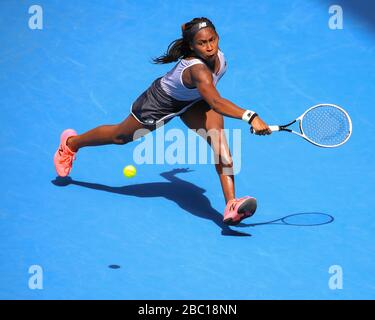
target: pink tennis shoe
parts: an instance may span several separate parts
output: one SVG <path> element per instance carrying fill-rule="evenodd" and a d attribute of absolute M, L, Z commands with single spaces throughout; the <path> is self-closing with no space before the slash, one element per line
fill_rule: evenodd
<path fill-rule="evenodd" d="M 71 129 L 66 129 L 61 135 L 60 139 L 60 143 L 59 147 L 54 156 L 54 162 L 57 173 L 60 177 L 64 177 L 68 176 L 72 168 L 73 161 L 76 159 L 76 152 L 71 151 L 66 144 L 67 139 L 72 136 L 76 136 L 77 134 L 75 130 Z"/>
<path fill-rule="evenodd" d="M 224 214 L 224 223 L 231 225 L 236 225 L 240 223 L 244 219 L 250 217 L 255 213 L 257 206 L 256 199 L 248 196 L 245 197 L 228 201 Z"/>

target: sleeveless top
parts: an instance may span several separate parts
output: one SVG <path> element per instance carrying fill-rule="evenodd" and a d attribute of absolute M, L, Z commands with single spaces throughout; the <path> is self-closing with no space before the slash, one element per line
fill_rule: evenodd
<path fill-rule="evenodd" d="M 190 101 L 194 100 L 201 99 L 200 93 L 197 88 L 187 88 L 183 83 L 182 77 L 183 71 L 187 68 L 192 66 L 196 64 L 204 64 L 204 62 L 197 58 L 189 60 L 182 59 L 177 63 L 175 67 L 162 77 L 160 83 L 162 88 L 168 95 L 177 100 L 184 101 Z M 220 63 L 220 67 L 217 75 L 214 71 L 212 74 L 215 87 L 217 83 L 226 71 L 227 67 L 225 58 L 223 53 L 218 49 L 218 56 Z"/>
<path fill-rule="evenodd" d="M 178 115 L 182 114 L 189 108 L 202 98 L 197 88 L 187 88 L 183 83 L 182 78 L 182 74 L 185 69 L 196 64 L 205 64 L 198 58 L 189 60 L 182 59 L 167 73 L 162 77 L 157 78 L 146 91 L 141 94 L 131 106 L 130 110 L 134 117 L 141 123 L 149 125 L 154 125 L 162 121 L 167 121 Z M 218 54 L 220 65 L 218 73 L 212 72 L 214 86 L 226 72 L 227 65 L 223 54 L 219 49 Z"/>

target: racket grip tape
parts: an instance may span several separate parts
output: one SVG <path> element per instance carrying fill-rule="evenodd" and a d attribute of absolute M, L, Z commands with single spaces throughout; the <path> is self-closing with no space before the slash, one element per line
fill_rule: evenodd
<path fill-rule="evenodd" d="M 275 125 L 271 125 L 269 126 L 270 130 L 274 132 L 275 131 L 280 131 L 280 126 Z"/>
<path fill-rule="evenodd" d="M 273 125 L 269 126 L 269 127 L 272 132 L 276 131 L 280 131 L 280 127 L 276 125 Z M 253 127 L 250 127 L 250 131 L 253 135 L 254 131 Z"/>

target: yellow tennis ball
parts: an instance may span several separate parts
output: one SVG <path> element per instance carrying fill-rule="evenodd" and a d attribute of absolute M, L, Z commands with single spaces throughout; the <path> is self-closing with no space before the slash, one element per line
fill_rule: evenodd
<path fill-rule="evenodd" d="M 131 178 L 135 176 L 136 174 L 136 169 L 133 165 L 129 165 L 125 167 L 124 166 L 123 173 L 127 178 Z"/>

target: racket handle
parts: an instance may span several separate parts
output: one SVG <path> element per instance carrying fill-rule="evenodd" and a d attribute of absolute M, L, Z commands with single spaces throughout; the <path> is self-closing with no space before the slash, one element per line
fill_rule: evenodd
<path fill-rule="evenodd" d="M 280 131 L 280 127 L 276 125 L 273 125 L 269 126 L 269 127 L 272 132 L 276 131 Z M 253 126 L 252 128 L 251 126 L 250 131 L 253 135 L 254 131 Z"/>
<path fill-rule="evenodd" d="M 270 130 L 274 132 L 275 131 L 280 131 L 280 127 L 276 125 L 271 125 L 269 126 Z"/>

